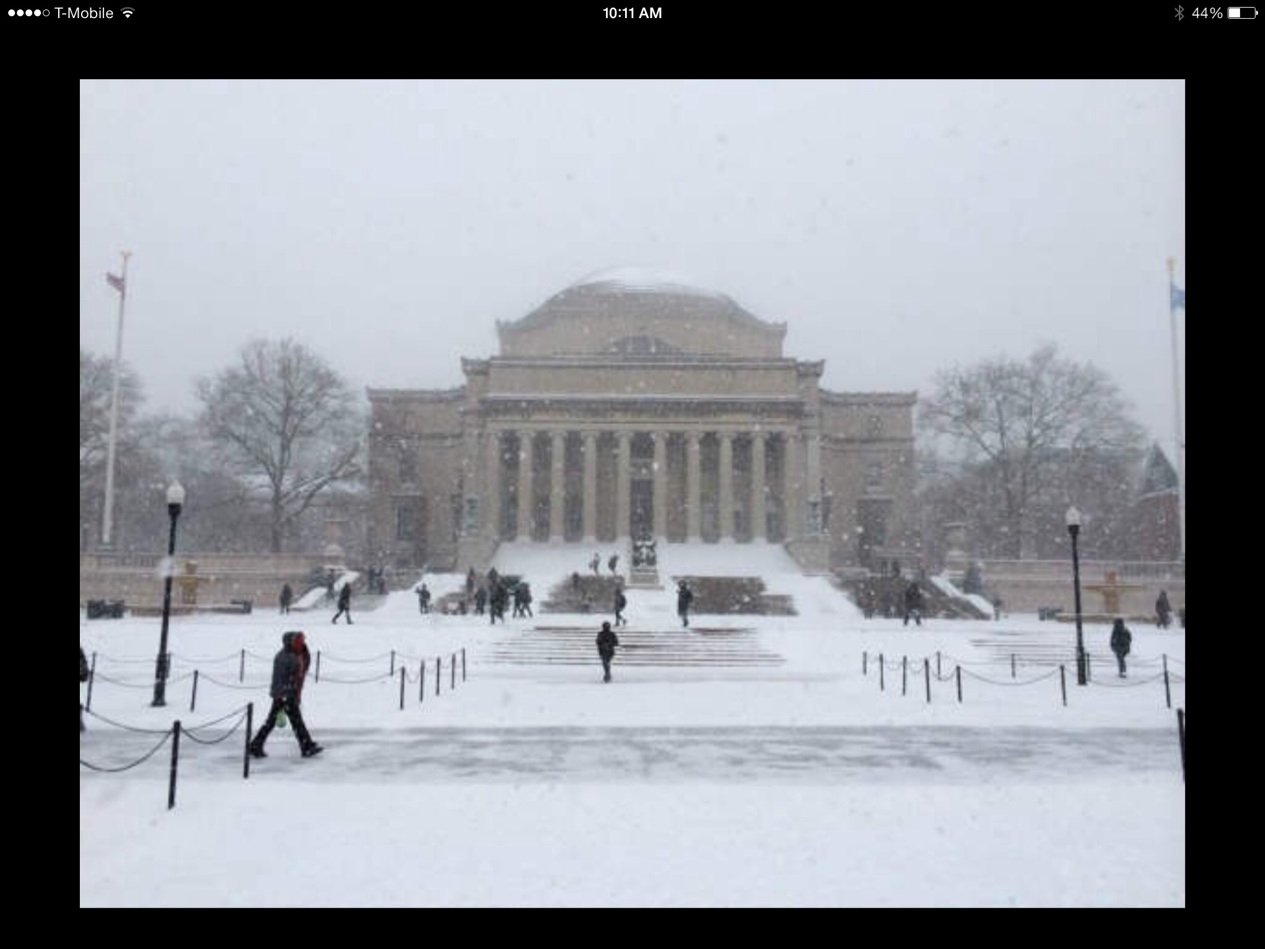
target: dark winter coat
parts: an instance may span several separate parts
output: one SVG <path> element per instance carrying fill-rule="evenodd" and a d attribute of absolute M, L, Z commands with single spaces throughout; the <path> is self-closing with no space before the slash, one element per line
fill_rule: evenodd
<path fill-rule="evenodd" d="M 271 697 L 275 699 L 295 698 L 296 700 L 300 697 L 306 668 L 303 655 L 294 651 L 292 644 L 295 633 L 289 632 L 283 634 L 283 648 L 275 655 L 270 691 Z"/>
<path fill-rule="evenodd" d="M 1165 592 L 1161 592 L 1155 604 L 1156 613 L 1162 618 L 1166 619 L 1172 612 L 1172 608 Z"/>
<path fill-rule="evenodd" d="M 80 682 L 86 682 L 90 677 L 90 670 L 89 663 L 81 646 L 80 649 Z"/>
<path fill-rule="evenodd" d="M 340 590 L 338 598 L 338 606 L 340 610 L 344 610 L 349 607 L 351 596 L 351 589 L 350 584 L 345 582 Z"/>
<path fill-rule="evenodd" d="M 614 607 L 617 612 L 624 610 L 627 604 L 626 596 L 621 592 L 616 592 L 614 600 Z"/>
<path fill-rule="evenodd" d="M 1116 619 L 1111 632 L 1110 646 L 1114 653 L 1120 656 L 1128 655 L 1131 647 L 1131 633 L 1124 623 L 1122 619 Z"/>
<path fill-rule="evenodd" d="M 598 634 L 596 638 L 596 643 L 599 655 L 605 658 L 613 657 L 616 648 L 619 644 L 618 638 L 614 631 L 608 627 L 604 627 Z"/>
<path fill-rule="evenodd" d="M 677 606 L 677 610 L 679 614 L 683 614 L 687 612 L 691 606 L 694 595 L 688 587 L 682 587 L 678 589 Z"/>
<path fill-rule="evenodd" d="M 907 609 L 914 610 L 921 609 L 922 605 L 922 592 L 916 584 L 912 583 L 906 588 L 905 595 L 905 602 Z"/>

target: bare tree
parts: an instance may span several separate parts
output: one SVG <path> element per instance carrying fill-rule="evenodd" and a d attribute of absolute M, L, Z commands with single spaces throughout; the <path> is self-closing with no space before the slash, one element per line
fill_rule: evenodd
<path fill-rule="evenodd" d="M 201 422 L 223 460 L 236 472 L 252 495 L 262 497 L 267 507 L 271 550 L 280 553 L 291 528 L 321 492 L 332 485 L 358 478 L 362 471 L 359 460 L 365 417 L 344 380 L 317 356 L 290 338 L 278 342 L 256 340 L 241 349 L 239 364 L 209 379 L 198 380 L 197 391 L 203 406 Z"/>
<path fill-rule="evenodd" d="M 935 392 L 919 406 L 919 427 L 952 452 L 972 481 L 967 504 L 984 531 L 999 534 L 1005 555 L 1020 558 L 1035 550 L 1034 536 L 1059 531 L 1057 519 L 1070 503 L 1087 506 L 1078 493 L 1101 481 L 1106 461 L 1137 456 L 1144 432 L 1130 417 L 1128 406 L 1113 382 L 1099 368 L 1060 358 L 1055 344 L 1043 344 L 1024 362 L 995 358 L 970 367 L 940 371 L 935 378 Z"/>

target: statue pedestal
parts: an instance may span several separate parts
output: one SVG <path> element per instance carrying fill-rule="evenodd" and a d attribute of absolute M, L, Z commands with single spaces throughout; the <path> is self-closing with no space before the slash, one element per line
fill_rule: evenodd
<path fill-rule="evenodd" d="M 1144 589 L 1140 584 L 1126 584 L 1118 582 L 1118 575 L 1116 571 L 1110 570 L 1105 572 L 1103 583 L 1083 584 L 1084 589 L 1098 593 L 1102 598 L 1102 607 L 1099 614 L 1115 615 L 1121 613 L 1120 604 L 1121 594 L 1137 590 Z"/>

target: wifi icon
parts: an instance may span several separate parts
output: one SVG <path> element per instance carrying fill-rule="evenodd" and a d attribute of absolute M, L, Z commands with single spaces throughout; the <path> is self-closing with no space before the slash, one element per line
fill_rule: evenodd
<path fill-rule="evenodd" d="M 123 7 L 120 11 L 125 18 L 130 18 L 134 11 L 134 8 L 128 7 Z"/>

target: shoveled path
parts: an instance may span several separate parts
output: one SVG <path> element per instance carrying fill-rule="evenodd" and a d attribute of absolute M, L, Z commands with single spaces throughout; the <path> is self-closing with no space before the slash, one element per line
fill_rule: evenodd
<path fill-rule="evenodd" d="M 371 783 L 510 782 L 584 783 L 610 781 L 725 783 L 744 781 L 819 785 L 888 782 L 978 783 L 982 780 L 1055 783 L 1111 773 L 1124 777 L 1152 770 L 1181 776 L 1180 748 L 1175 724 L 1172 729 L 1122 728 L 1080 729 L 1017 727 L 900 726 L 574 727 L 365 729 L 322 728 L 319 738 L 327 751 L 315 759 L 301 759 L 290 734 L 277 732 L 269 742 L 269 758 L 251 761 L 251 781 L 302 774 L 304 780 Z M 216 745 L 186 741 L 181 746 L 180 776 L 192 779 L 242 779 L 241 732 Z M 154 737 L 100 729 L 81 743 L 81 754 L 99 765 L 136 760 Z M 167 780 L 170 752 L 166 749 L 130 773 L 162 783 Z M 81 769 L 81 781 L 101 773 Z"/>

